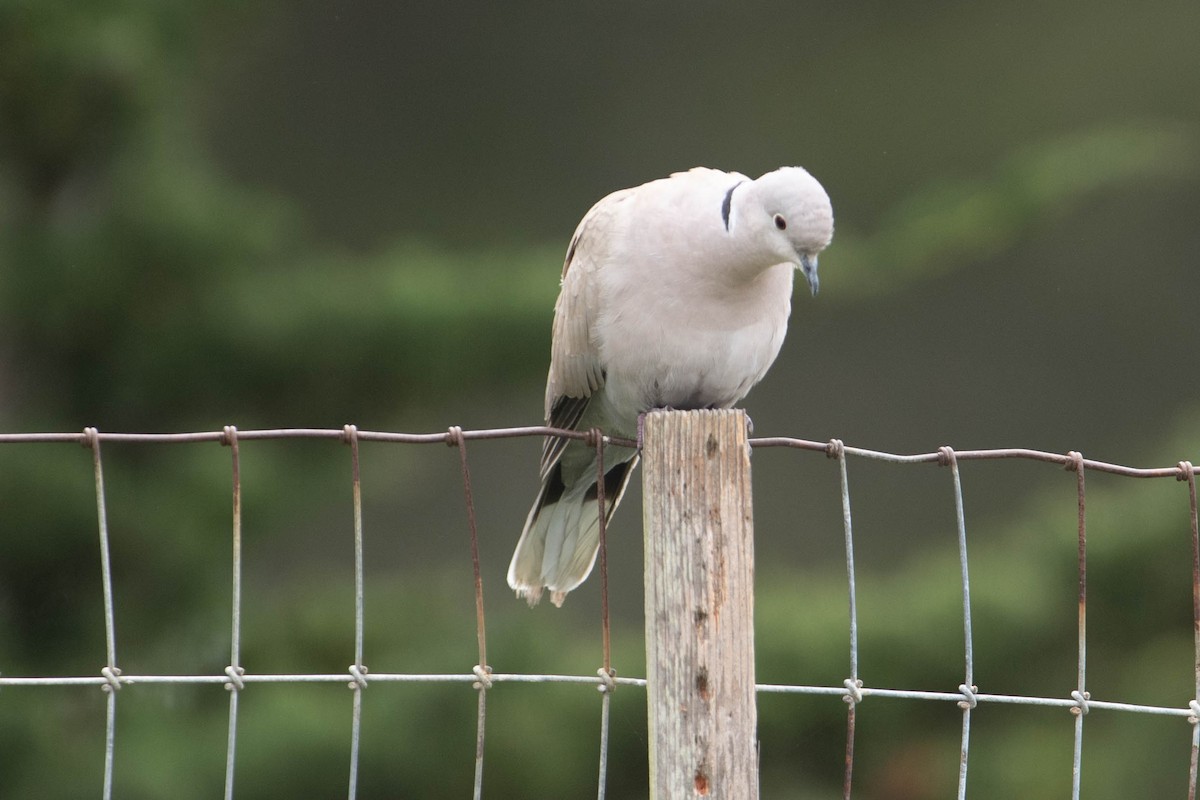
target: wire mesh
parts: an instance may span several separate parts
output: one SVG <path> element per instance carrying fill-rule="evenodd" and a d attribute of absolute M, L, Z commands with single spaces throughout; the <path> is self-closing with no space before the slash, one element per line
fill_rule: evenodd
<path fill-rule="evenodd" d="M 363 693 L 371 683 L 462 683 L 471 685 L 478 695 L 473 796 L 480 799 L 483 792 L 487 692 L 504 683 L 552 683 L 594 685 L 601 695 L 597 797 L 604 800 L 607 780 L 611 695 L 618 686 L 645 687 L 645 679 L 618 676 L 612 666 L 609 615 L 603 452 L 608 443 L 636 447 L 636 441 L 606 436 L 598 430 L 582 432 L 535 426 L 418 434 L 359 430 L 350 424 L 340 429 L 270 429 L 241 431 L 230 425 L 219 431 L 169 434 L 103 433 L 90 426 L 80 433 L 0 434 L 0 444 L 78 443 L 91 452 L 95 487 L 107 660 L 98 675 L 49 677 L 0 675 L 0 688 L 95 685 L 106 693 L 103 798 L 112 798 L 118 695 L 123 688 L 140 684 L 223 685 L 230 693 L 224 798 L 235 797 L 239 695 L 252 684 L 346 683 L 352 692 L 348 798 L 357 797 Z M 957 797 L 966 798 L 972 712 L 982 703 L 1066 708 L 1073 716 L 1072 799 L 1080 797 L 1084 719 L 1094 709 L 1184 718 L 1191 726 L 1188 798 L 1195 800 L 1200 749 L 1200 532 L 1197 509 L 1196 468 L 1186 460 L 1172 467 L 1143 469 L 1084 458 L 1079 452 L 1060 454 L 1028 449 L 955 450 L 948 446 L 931 453 L 904 455 L 848 446 L 836 439 L 826 442 L 783 437 L 750 439 L 754 448 L 783 447 L 822 453 L 838 462 L 848 587 L 849 675 L 841 686 L 757 684 L 757 693 L 839 696 L 848 704 L 843 797 L 852 797 L 856 708 L 869 697 L 955 703 L 963 711 Z M 601 665 L 595 676 L 494 672 L 488 664 L 481 567 L 467 441 L 542 436 L 576 439 L 598 450 L 597 489 L 600 509 Z M 230 449 L 232 489 L 231 565 L 232 573 L 230 661 L 223 674 L 123 674 L 118 662 L 107 504 L 101 443 L 217 443 Z M 242 557 L 240 442 L 281 439 L 329 439 L 350 446 L 354 561 L 354 660 L 345 673 L 272 674 L 247 672 L 241 664 Z M 1078 560 L 1077 684 L 1068 698 L 980 692 L 974 682 L 971 597 L 967 552 L 967 534 L 960 466 L 964 460 L 1021 459 L 1059 464 L 1076 476 Z M 477 663 L 462 673 L 370 673 L 364 661 L 364 606 L 362 489 L 358 446 L 364 441 L 404 444 L 446 444 L 458 451 L 473 569 L 478 651 Z M 1177 707 L 1093 699 L 1086 687 L 1087 527 L 1085 475 L 1089 470 L 1136 478 L 1174 478 L 1187 484 L 1191 534 L 1195 695 Z M 848 456 L 904 464 L 936 464 L 949 468 L 952 481 L 961 585 L 964 656 L 962 682 L 954 692 L 866 687 L 859 675 L 858 618 Z"/>

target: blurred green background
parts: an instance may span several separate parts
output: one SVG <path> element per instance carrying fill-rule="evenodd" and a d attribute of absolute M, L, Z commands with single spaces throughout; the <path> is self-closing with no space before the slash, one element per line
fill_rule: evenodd
<path fill-rule="evenodd" d="M 563 250 L 579 217 L 606 192 L 699 164 L 758 174 L 785 163 L 806 165 L 831 193 L 838 225 L 816 300 L 797 293 L 789 338 L 771 374 L 745 401 L 760 435 L 790 435 L 901 452 L 1021 445 L 1147 467 L 1200 459 L 1195 320 L 1200 286 L 1200 6 L 1191 0 L 1119 2 L 552 4 L 0 0 L 0 431 L 174 431 L 303 426 L 423 431 L 539 423 L 552 311 Z M 120 665 L 126 673 L 219 674 L 229 661 L 230 453 L 218 445 L 105 445 Z M 349 449 L 327 442 L 255 442 L 242 444 L 246 573 L 242 660 L 249 672 L 343 672 L 354 657 Z M 1049 464 L 975 461 L 962 466 L 972 574 L 979 690 L 1065 697 L 1075 685 L 1074 477 Z M 363 444 L 367 576 L 365 661 L 372 671 L 467 672 L 476 659 L 468 540 L 456 454 L 446 448 Z M 1183 707 L 1194 694 L 1187 492 L 1179 483 L 1089 475 L 1089 685 L 1093 698 Z M 0 445 L 0 672 L 6 675 L 96 675 L 105 658 L 90 455 L 75 445 Z M 860 592 L 861 675 L 868 685 L 951 691 L 962 679 L 962 629 L 950 475 L 945 469 L 850 461 Z M 816 453 L 755 453 L 759 680 L 839 686 L 850 670 L 837 465 Z M 601 664 L 597 580 L 572 594 L 565 608 L 526 609 L 504 587 L 506 563 L 537 485 L 537 440 L 470 444 L 494 670 L 591 674 Z M 462 798 L 472 784 L 475 693 L 466 686 L 371 685 L 365 695 L 360 797 Z M 252 686 L 242 694 L 236 796 L 342 796 L 346 792 L 351 694 L 340 686 Z M 504 685 L 489 694 L 486 797 L 592 797 L 600 706 L 593 688 Z M 114 776 L 119 798 L 213 797 L 223 786 L 228 699 L 221 687 L 140 686 L 120 694 Z M 0 690 L 0 797 L 95 797 L 102 780 L 104 696 L 97 688 Z M 870 699 L 859 708 L 855 797 L 905 800 L 953 794 L 961 713 L 951 704 Z M 983 705 L 972 718 L 971 798 L 1062 798 L 1069 788 L 1073 720 L 1066 711 Z M 1083 792 L 1092 799 L 1183 795 L 1192 729 L 1184 719 L 1093 711 L 1085 722 Z M 846 706 L 836 698 L 764 697 L 759 701 L 764 798 L 840 797 Z M 616 670 L 642 675 L 639 495 L 633 490 L 610 528 Z M 623 688 L 614 695 L 609 798 L 645 797 L 645 694 Z"/>

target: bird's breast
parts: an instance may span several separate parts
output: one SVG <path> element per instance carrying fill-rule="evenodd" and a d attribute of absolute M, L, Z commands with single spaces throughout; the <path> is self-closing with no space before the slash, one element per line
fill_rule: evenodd
<path fill-rule="evenodd" d="M 762 378 L 780 350 L 790 310 L 792 266 L 780 265 L 756 284 L 732 289 L 714 285 L 668 286 L 650 280 L 619 288 L 606 298 L 605 309 L 594 330 L 603 367 L 609 402 L 620 415 L 661 407 L 684 409 L 730 407 L 739 401 Z"/>

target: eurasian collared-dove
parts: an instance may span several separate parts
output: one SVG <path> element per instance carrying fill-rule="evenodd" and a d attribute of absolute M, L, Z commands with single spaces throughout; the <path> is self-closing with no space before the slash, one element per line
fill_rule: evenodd
<path fill-rule="evenodd" d="M 599 428 L 611 436 L 635 438 L 640 415 L 654 408 L 695 409 L 733 407 L 764 375 L 780 350 L 789 316 L 794 267 L 802 271 L 814 296 L 818 290 L 817 255 L 832 241 L 833 223 L 830 200 L 820 184 L 801 167 L 784 167 L 755 179 L 702 167 L 613 193 L 599 201 L 581 220 L 567 251 L 553 325 L 552 353 L 545 398 L 546 421 L 553 427 L 581 430 Z M 542 486 L 528 516 L 508 571 L 508 584 L 533 606 L 547 587 L 556 606 L 589 575 L 599 548 L 595 450 L 578 441 L 547 437 L 541 461 Z M 618 504 L 639 458 L 635 449 L 611 446 L 605 450 L 606 520 Z"/>

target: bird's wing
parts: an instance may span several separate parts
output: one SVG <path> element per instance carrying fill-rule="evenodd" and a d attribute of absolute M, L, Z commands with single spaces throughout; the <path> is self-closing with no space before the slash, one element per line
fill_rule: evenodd
<path fill-rule="evenodd" d="M 545 412 L 548 426 L 575 430 L 591 397 L 604 383 L 604 371 L 592 333 L 592 326 L 598 312 L 598 304 L 596 272 L 601 268 L 607 254 L 610 231 L 619 206 L 629 198 L 632 190 L 627 189 L 610 194 L 595 204 L 579 224 L 571 241 L 564 263 L 560 293 L 555 307 L 550 364 L 545 397 Z M 547 437 L 543 451 L 541 471 L 544 477 L 558 460 L 568 440 L 557 437 Z"/>
<path fill-rule="evenodd" d="M 590 397 L 575 398 L 563 396 L 553 408 L 547 422 L 550 427 L 571 430 L 575 430 L 589 403 Z M 543 482 L 558 462 L 569 440 L 558 436 L 547 436 L 544 440 L 539 472 Z"/>

